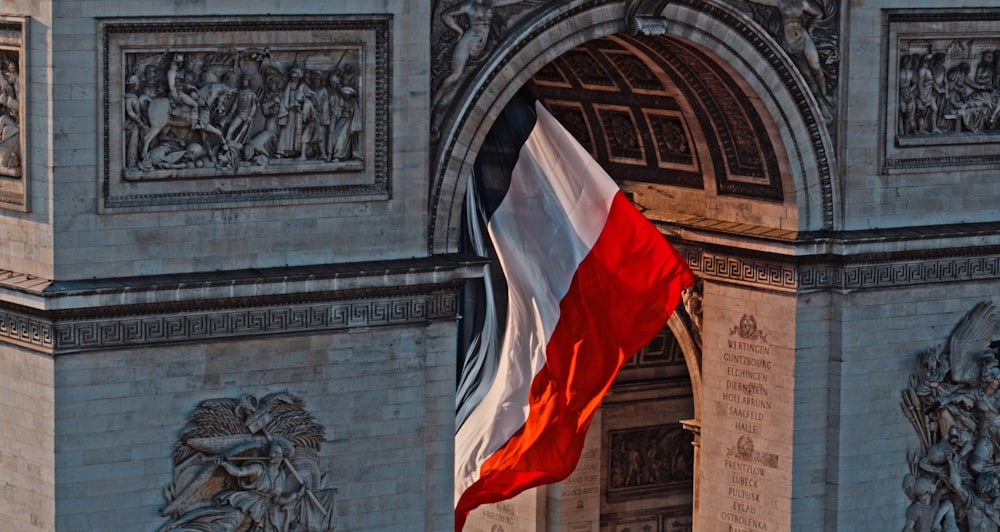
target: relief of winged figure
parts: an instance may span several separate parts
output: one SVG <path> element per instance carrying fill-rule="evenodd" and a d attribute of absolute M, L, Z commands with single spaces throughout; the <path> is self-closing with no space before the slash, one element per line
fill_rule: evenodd
<path fill-rule="evenodd" d="M 336 523 L 334 508 L 336 489 L 328 486 L 326 476 L 321 474 L 318 454 L 324 431 L 306 411 L 302 400 L 288 393 L 274 393 L 259 399 L 249 394 L 237 399 L 220 398 L 202 401 L 192 415 L 173 452 L 174 479 L 164 491 L 166 503 L 160 514 L 169 519 L 158 531 L 209 532 L 319 532 L 334 531 Z"/>
<path fill-rule="evenodd" d="M 440 36 L 434 52 L 435 62 L 443 78 L 437 85 L 432 102 L 432 108 L 438 110 L 442 103 L 450 99 L 470 64 L 478 63 L 484 59 L 506 35 L 510 19 L 519 13 L 545 4 L 545 0 L 462 0 L 446 6 L 441 10 L 440 19 L 447 31 Z"/>
<path fill-rule="evenodd" d="M 920 524 L 932 522 L 941 529 L 961 531 L 996 530 L 1000 524 L 1000 365 L 993 339 L 997 325 L 994 303 L 984 301 L 971 310 L 954 329 L 946 344 L 920 353 L 918 357 L 919 370 L 911 376 L 908 387 L 902 393 L 902 410 L 918 434 L 922 449 L 909 457 L 912 472 L 904 483 L 904 490 L 913 502 L 907 517 L 908 530 L 924 530 Z M 922 512 L 936 515 L 932 520 L 916 517 Z M 916 479 L 923 483 L 921 489 L 911 489 Z M 955 508 L 953 518 L 945 518 L 949 507 Z"/>

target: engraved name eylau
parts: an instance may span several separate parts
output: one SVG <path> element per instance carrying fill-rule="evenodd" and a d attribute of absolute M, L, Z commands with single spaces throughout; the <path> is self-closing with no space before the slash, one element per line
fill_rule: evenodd
<path fill-rule="evenodd" d="M 360 48 L 353 45 L 323 50 L 273 50 L 266 47 L 241 49 L 229 48 L 214 51 L 178 49 L 154 52 L 126 53 L 122 103 L 123 176 L 130 180 L 167 179 L 302 172 L 316 169 L 354 171 L 363 169 L 363 116 Z"/>
<path fill-rule="evenodd" d="M 728 525 L 730 531 L 751 531 L 769 530 L 769 524 L 760 513 L 761 489 L 767 470 L 762 464 L 776 466 L 776 456 L 754 450 L 753 440 L 750 435 L 759 435 L 767 413 L 771 412 L 773 406 L 768 385 L 773 364 L 770 346 L 766 344 L 766 336 L 758 329 L 754 316 L 744 316 L 730 334 L 738 337 L 728 339 L 722 358 L 726 366 L 725 388 L 722 392 L 722 399 L 726 407 L 725 411 L 732 420 L 732 427 L 745 435 L 739 438 L 735 447 L 730 449 L 724 463 L 728 473 L 727 493 L 729 506 L 719 513 L 719 519 Z"/>

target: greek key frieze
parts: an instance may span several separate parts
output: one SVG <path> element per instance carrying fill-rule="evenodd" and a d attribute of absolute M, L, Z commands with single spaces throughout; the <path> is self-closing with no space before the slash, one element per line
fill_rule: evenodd
<path fill-rule="evenodd" d="M 0 342 L 7 341 L 19 344 L 49 349 L 53 347 L 55 338 L 53 327 L 51 323 L 44 320 L 8 310 L 0 309 Z"/>
<path fill-rule="evenodd" d="M 682 245 L 675 246 L 684 256 L 692 270 L 701 277 L 737 282 L 743 284 L 759 285 L 774 289 L 794 290 L 797 285 L 795 265 L 747 257 L 718 254 L 702 249 Z"/>
<path fill-rule="evenodd" d="M 95 349 L 109 349 L 129 346 L 300 332 L 334 331 L 357 327 L 369 327 L 421 323 L 430 320 L 455 318 L 458 314 L 458 295 L 453 289 L 403 297 L 307 304 L 289 307 L 263 307 L 223 309 L 203 312 L 176 310 L 162 315 L 152 308 L 144 315 L 123 317 L 103 316 L 45 319 L 0 308 L 0 341 L 24 345 L 41 351 L 59 353 Z"/>
<path fill-rule="evenodd" d="M 847 290 L 876 289 L 948 282 L 1000 279 L 1000 255 L 990 254 L 920 259 L 885 259 L 878 262 L 851 261 L 849 257 L 838 263 L 811 262 L 790 257 L 783 261 L 781 257 L 770 259 L 719 253 L 680 243 L 677 248 L 685 257 L 690 267 L 699 277 L 759 286 L 771 289 L 806 291 L 821 290 Z"/>

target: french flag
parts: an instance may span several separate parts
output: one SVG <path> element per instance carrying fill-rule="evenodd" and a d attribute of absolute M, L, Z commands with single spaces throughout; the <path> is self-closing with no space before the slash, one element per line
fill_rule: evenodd
<path fill-rule="evenodd" d="M 660 232 L 629 202 L 609 175 L 527 90 L 522 90 L 509 103 L 487 136 L 480 151 L 472 185 L 508 289 L 505 327 L 492 361 L 467 359 L 465 367 L 478 367 L 479 379 L 461 379 L 455 446 L 455 530 L 461 531 L 469 512 L 479 505 L 508 499 L 529 488 L 560 481 L 575 469 L 590 421 L 622 365 L 662 329 L 678 303 L 682 290 L 696 280 L 681 256 L 671 247 Z M 481 349 L 470 357 L 489 357 L 489 349 Z"/>

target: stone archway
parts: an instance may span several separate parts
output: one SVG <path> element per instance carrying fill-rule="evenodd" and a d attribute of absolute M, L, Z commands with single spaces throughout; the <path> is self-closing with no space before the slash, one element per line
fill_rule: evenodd
<path fill-rule="evenodd" d="M 681 1 L 658 6 L 644 20 L 664 25 L 666 32 L 630 33 L 626 13 L 636 2 L 574 1 L 522 18 L 445 101 L 434 120 L 437 149 L 431 172 L 429 249 L 434 253 L 457 251 L 464 184 L 485 134 L 504 105 L 522 85 L 532 84 L 539 96 L 594 154 L 645 212 L 681 250 L 706 283 L 706 320 L 710 364 L 717 365 L 704 386 L 700 349 L 683 349 L 694 391 L 695 417 L 686 424 L 697 431 L 711 399 L 713 409 L 727 408 L 722 387 L 729 384 L 723 366 L 728 336 L 741 342 L 743 318 L 769 320 L 754 284 L 764 284 L 790 323 L 795 321 L 794 281 L 786 270 L 775 271 L 760 254 L 775 253 L 802 232 L 834 229 L 838 193 L 833 180 L 833 144 L 826 119 L 829 102 L 814 96 L 806 79 L 776 39 L 746 15 L 723 3 Z M 783 527 L 789 512 L 780 517 L 756 515 L 757 507 L 742 513 L 721 511 L 722 505 L 742 503 L 716 485 L 710 494 L 712 519 L 741 526 L 759 518 Z M 730 426 L 718 414 L 710 425 L 709 453 L 720 462 L 728 453 L 745 452 Z M 780 234 L 775 242 L 753 242 L 729 235 L 722 242 L 705 233 L 721 226 L 744 235 Z M 662 139 L 671 127 L 690 145 L 693 154 L 685 160 Z M 794 335 L 772 335 L 780 344 L 743 342 L 752 348 L 780 352 L 794 348 Z M 786 478 L 770 493 L 790 501 L 791 483 Z M 672 322 L 671 329 L 690 343 L 691 329 Z M 794 374 L 794 356 L 787 366 L 776 367 L 775 374 Z M 733 261 L 726 256 L 728 247 L 746 254 Z M 791 409 L 792 395 L 785 395 L 776 405 Z M 625 104 L 614 101 L 623 91 L 634 97 Z M 732 308 L 721 308 L 725 300 L 741 302 Z M 611 79 L 603 88 L 600 69 Z"/>
<path fill-rule="evenodd" d="M 833 183 L 833 143 L 820 107 L 802 75 L 775 39 L 733 8 L 720 4 L 688 0 L 672 2 L 654 15 L 664 21 L 667 31 L 656 39 L 685 43 L 702 51 L 734 80 L 738 80 L 762 116 L 771 119 L 770 138 L 790 163 L 782 171 L 783 186 L 791 188 L 798 222 L 789 230 L 808 231 L 833 229 L 839 193 Z M 471 69 L 459 91 L 435 109 L 434 126 L 437 144 L 431 170 L 429 249 L 433 254 L 457 250 L 465 183 L 481 143 L 495 118 L 516 91 L 544 67 L 573 48 L 602 37 L 627 33 L 626 2 L 575 0 L 523 19 L 476 69 Z"/>

